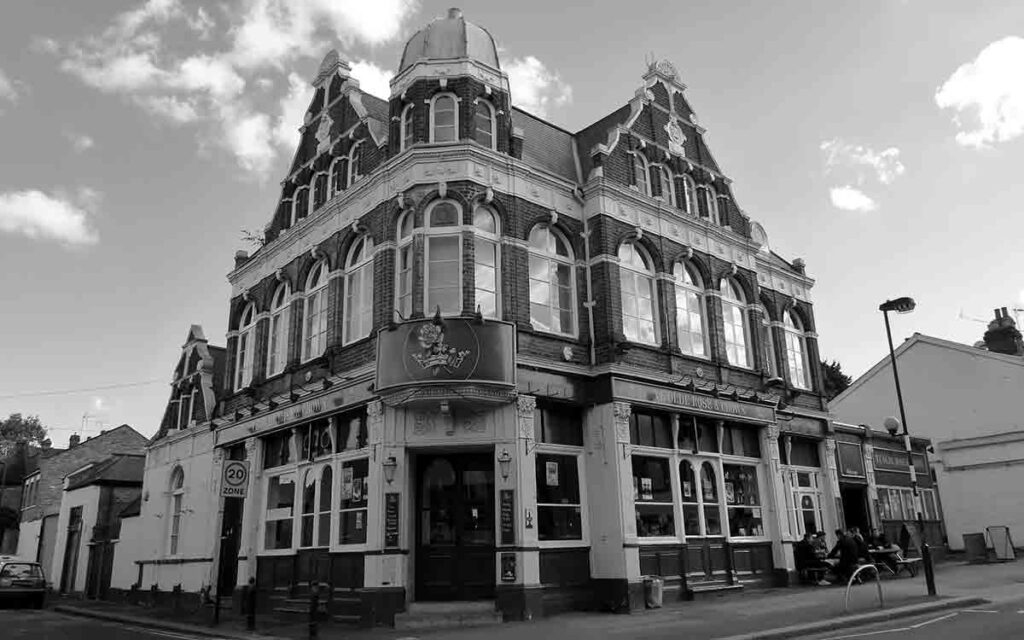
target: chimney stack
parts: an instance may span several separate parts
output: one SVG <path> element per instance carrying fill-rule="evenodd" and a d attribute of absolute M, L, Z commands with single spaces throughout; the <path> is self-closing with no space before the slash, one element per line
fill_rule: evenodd
<path fill-rule="evenodd" d="M 80 442 L 80 434 L 72 434 L 69 439 L 69 449 L 77 446 Z"/>
<path fill-rule="evenodd" d="M 51 440 L 48 437 L 41 442 L 41 448 L 43 451 L 47 451 L 51 448 L 52 444 Z"/>
<path fill-rule="evenodd" d="M 1007 307 L 994 309 L 994 318 L 989 324 L 983 338 L 984 343 L 989 351 L 1010 355 L 1024 356 L 1024 343 L 1021 332 L 1016 328 L 1014 320 L 1008 315 Z"/>

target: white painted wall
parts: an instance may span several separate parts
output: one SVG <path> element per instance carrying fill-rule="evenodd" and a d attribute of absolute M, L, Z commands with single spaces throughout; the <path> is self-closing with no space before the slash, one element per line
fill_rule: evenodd
<path fill-rule="evenodd" d="M 92 529 L 96 525 L 99 500 L 101 491 L 99 486 L 92 485 L 64 492 L 57 525 L 57 540 L 52 565 L 48 572 L 48 578 L 55 588 L 60 588 L 67 538 L 69 520 L 71 508 L 82 506 L 82 525 L 79 543 L 77 566 L 74 583 L 69 585 L 69 591 L 82 592 L 85 586 L 89 549 L 88 543 L 92 536 Z"/>
<path fill-rule="evenodd" d="M 16 555 L 21 558 L 36 560 L 41 529 L 42 521 L 41 519 L 20 523 L 18 544 Z M 49 573 L 45 577 L 50 578 Z"/>
<path fill-rule="evenodd" d="M 111 588 L 129 590 L 136 581 L 138 576 L 138 569 L 133 559 L 140 557 L 139 547 L 144 543 L 144 536 L 141 517 L 137 517 L 122 519 L 119 538 L 115 546 L 111 580 Z"/>

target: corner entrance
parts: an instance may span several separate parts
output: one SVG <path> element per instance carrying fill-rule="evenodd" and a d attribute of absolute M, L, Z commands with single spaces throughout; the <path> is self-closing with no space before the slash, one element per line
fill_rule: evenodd
<path fill-rule="evenodd" d="M 868 511 L 867 487 L 860 485 L 840 484 L 840 490 L 843 507 L 843 513 L 846 529 L 857 526 L 865 536 L 872 531 L 871 522 Z"/>
<path fill-rule="evenodd" d="M 415 596 L 417 600 L 464 600 L 495 598 L 495 570 L 494 461 L 491 452 L 463 454 L 421 455 L 417 461 L 417 543 L 415 563 Z"/>

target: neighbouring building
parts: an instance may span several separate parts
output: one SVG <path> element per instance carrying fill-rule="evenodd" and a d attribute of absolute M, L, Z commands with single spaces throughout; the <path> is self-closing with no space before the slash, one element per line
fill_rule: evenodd
<path fill-rule="evenodd" d="M 79 593 L 91 598 L 104 598 L 111 585 L 115 546 L 119 537 L 119 514 L 141 495 L 145 453 L 118 453 L 100 461 L 88 464 L 65 477 L 57 524 L 56 548 L 59 552 L 49 575 L 51 581 L 60 593 Z"/>
<path fill-rule="evenodd" d="M 1015 324 L 1004 309 L 997 309 L 983 341 L 971 346 L 916 333 L 897 348 L 895 353 L 910 434 L 931 440 L 930 473 L 918 472 L 919 481 L 935 480 L 940 498 L 933 507 L 931 497 L 925 492 L 925 511 L 932 519 L 942 516 L 949 549 L 964 550 L 964 534 L 985 533 L 988 526 L 1007 526 L 1014 544 L 1024 544 L 1024 502 L 1019 488 L 1024 481 L 1024 408 L 1021 392 L 1024 387 L 1024 347 Z M 887 416 L 899 416 L 890 358 L 886 356 L 831 402 L 831 409 L 838 420 L 869 424 L 878 430 Z M 894 514 L 899 505 L 890 493 L 889 508 Z M 878 506 L 884 520 L 886 505 L 880 493 Z M 902 503 L 904 514 L 913 510 L 913 504 Z M 928 542 L 934 545 L 938 540 L 930 536 Z"/>
<path fill-rule="evenodd" d="M 58 523 L 64 491 L 66 476 L 90 464 L 98 462 L 118 453 L 144 454 L 147 439 L 128 425 L 123 425 L 82 441 L 77 434 L 71 436 L 68 449 L 41 453 L 37 458 L 34 469 L 25 475 L 17 556 L 38 560 L 44 569 L 47 579 L 56 589 L 59 585 L 52 576 L 60 574 L 61 555 L 57 553 Z"/>
<path fill-rule="evenodd" d="M 787 261 L 770 250 L 764 230 L 737 206 L 729 179 L 709 151 L 678 71 L 667 61 L 651 65 L 617 110 L 577 132 L 566 131 L 514 106 L 492 35 L 453 10 L 410 37 L 386 101 L 363 92 L 335 51 L 321 62 L 295 155 L 257 252 L 235 257 L 226 351 L 216 351 L 193 333 L 194 354 L 183 353 L 167 413 L 150 447 L 139 515 L 124 518 L 122 544 L 130 527 L 140 573 L 119 578 L 145 588 L 198 590 L 218 582 L 223 592 L 254 578 L 263 596 L 284 597 L 319 579 L 348 594 L 331 599 L 335 611 L 370 624 L 392 624 L 411 602 L 490 599 L 507 620 L 527 618 L 581 605 L 626 610 L 642 607 L 642 575 L 659 573 L 682 598 L 699 590 L 783 582 L 793 570 L 792 545 L 807 528 L 833 530 L 839 523 L 835 442 L 822 389 L 811 287 L 802 260 Z M 247 462 L 249 473 L 221 478 L 226 459 Z"/>
<path fill-rule="evenodd" d="M 28 490 L 33 485 L 25 485 L 25 479 L 36 469 L 39 456 L 47 457 L 60 451 L 51 448 L 49 440 L 45 440 L 40 448 L 25 442 L 15 443 L 7 455 L 0 459 L 0 555 L 13 555 L 17 552 L 21 511 Z"/>

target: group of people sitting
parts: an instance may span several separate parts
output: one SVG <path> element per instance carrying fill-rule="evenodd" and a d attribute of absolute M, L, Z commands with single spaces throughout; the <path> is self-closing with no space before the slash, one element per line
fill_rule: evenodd
<path fill-rule="evenodd" d="M 857 527 L 852 527 L 847 531 L 836 529 L 836 543 L 829 551 L 823 530 L 816 533 L 808 532 L 794 547 L 796 569 L 803 576 L 820 576 L 817 584 L 846 583 L 860 564 L 872 562 L 870 549 L 875 548 L 887 548 L 891 546 L 883 531 L 870 536 L 866 539 Z"/>

